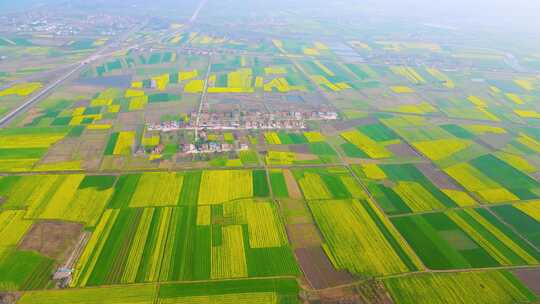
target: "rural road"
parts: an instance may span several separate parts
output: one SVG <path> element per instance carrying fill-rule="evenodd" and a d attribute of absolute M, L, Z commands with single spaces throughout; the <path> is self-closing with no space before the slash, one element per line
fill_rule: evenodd
<path fill-rule="evenodd" d="M 52 83 L 48 85 L 38 93 L 34 95 L 29 99 L 2 118 L 0 120 L 0 128 L 8 124 L 11 120 L 38 100 L 67 79 L 68 78 L 78 71 L 85 65 L 86 61 L 75 65 L 77 66 L 56 80 Z"/>
<path fill-rule="evenodd" d="M 50 92 L 83 68 L 87 65 L 97 60 L 110 55 L 115 51 L 104 54 L 105 51 L 128 38 L 130 34 L 144 26 L 147 22 L 143 22 L 141 26 L 136 27 L 128 32 L 119 37 L 119 39 L 105 46 L 85 59 L 77 63 L 72 64 L 73 68 L 70 69 L 64 74 L 46 86 L 37 93 L 32 95 L 31 97 L 22 104 L 10 112 L 0 119 L 0 128 L 2 128 L 9 124 L 17 115 L 26 110 L 32 105 L 40 100 Z"/>
<path fill-rule="evenodd" d="M 207 0 L 201 0 L 200 4 L 199 5 L 191 17 L 189 21 L 190 24 L 193 24 L 196 20 L 197 19 L 200 12 L 207 2 Z"/>
<path fill-rule="evenodd" d="M 10 112 L 0 119 L 0 128 L 2 128 L 9 124 L 16 116 L 27 109 L 65 81 L 84 67 L 89 64 L 101 58 L 109 56 L 111 53 L 103 54 L 107 49 L 116 44 L 125 40 L 132 33 L 147 24 L 144 21 L 143 25 L 135 28 L 121 36 L 119 40 L 104 47 L 84 60 L 74 64 L 74 67 L 65 74 L 61 76 L 32 96 L 22 104 Z M 198 17 L 199 14 L 207 2 L 207 0 L 201 0 L 197 8 L 189 20 L 190 25 L 194 23 Z"/>

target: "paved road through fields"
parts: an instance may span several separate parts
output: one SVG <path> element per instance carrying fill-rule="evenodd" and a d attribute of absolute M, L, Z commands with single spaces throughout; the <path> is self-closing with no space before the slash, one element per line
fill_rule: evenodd
<path fill-rule="evenodd" d="M 10 112 L 0 119 L 0 128 L 2 128 L 9 124 L 17 115 L 26 110 L 32 105 L 40 100 L 52 90 L 57 87 L 87 65 L 101 58 L 109 56 L 113 52 L 104 54 L 105 51 L 112 47 L 117 46 L 121 42 L 128 38 L 130 34 L 134 32 L 145 25 L 146 21 L 141 25 L 124 34 L 116 41 L 104 47 L 81 62 L 74 64 L 72 68 L 67 72 L 32 96 L 22 104 Z M 201 0 L 197 8 L 189 20 L 189 25 L 193 24 L 196 20 L 200 12 L 208 1 L 206 0 Z M 135 45 L 129 48 L 137 47 Z"/>
<path fill-rule="evenodd" d="M 0 119 L 0 128 L 6 125 L 15 117 L 20 113 L 25 110 L 38 100 L 67 79 L 82 68 L 86 64 L 84 62 L 76 64 L 75 68 L 71 69 L 70 71 L 63 75 L 52 83 L 48 85 L 36 94 L 35 94 L 22 104 Z"/>
<path fill-rule="evenodd" d="M 57 87 L 87 65 L 101 58 L 109 56 L 112 52 L 104 54 L 108 49 L 118 46 L 120 42 L 124 41 L 128 38 L 130 34 L 144 26 L 147 22 L 143 22 L 140 26 L 136 27 L 120 36 L 117 40 L 105 46 L 94 53 L 87 58 L 77 63 L 73 64 L 67 72 L 39 91 L 31 96 L 22 104 L 8 113 L 4 117 L 0 118 L 0 128 L 2 128 L 9 124 L 16 116 L 26 110 L 32 105 L 40 100 L 52 90 Z"/>
<path fill-rule="evenodd" d="M 189 21 L 190 24 L 193 24 L 196 20 L 197 19 L 200 12 L 207 2 L 207 0 L 201 0 L 201 3 L 200 1 L 199 5 L 193 14 Z"/>

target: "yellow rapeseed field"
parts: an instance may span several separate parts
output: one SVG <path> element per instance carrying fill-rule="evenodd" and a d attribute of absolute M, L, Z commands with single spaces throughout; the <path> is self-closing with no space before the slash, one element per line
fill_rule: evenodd
<path fill-rule="evenodd" d="M 189 93 L 200 93 L 203 91 L 204 87 L 204 80 L 190 80 L 184 87 L 184 92 Z"/>
<path fill-rule="evenodd" d="M 11 95 L 24 96 L 22 97 L 27 96 L 31 94 L 42 87 L 42 84 L 38 82 L 33 82 L 29 83 L 23 83 L 15 84 L 1 91 L 0 92 L 0 97 L 2 97 Z"/>
<path fill-rule="evenodd" d="M 268 75 L 285 74 L 287 74 L 287 70 L 285 67 L 277 66 L 270 66 L 272 67 L 268 67 L 264 68 L 265 74 Z"/>
<path fill-rule="evenodd" d="M 520 210 L 531 217 L 540 222 L 540 200 L 534 200 L 536 201 L 531 201 L 523 203 L 515 204 L 514 207 Z"/>
<path fill-rule="evenodd" d="M 304 91 L 307 89 L 303 86 L 293 86 L 289 84 L 286 78 L 281 77 L 277 77 L 268 82 L 262 85 L 265 92 L 272 92 L 274 88 L 279 92 L 285 93 L 293 91 Z"/>
<path fill-rule="evenodd" d="M 163 74 L 161 75 L 152 77 L 151 79 L 155 82 L 156 86 L 156 89 L 162 91 L 166 89 L 168 85 L 170 80 L 169 78 L 169 74 Z"/>
<path fill-rule="evenodd" d="M 154 172 L 150 173 L 144 173 L 139 180 L 137 187 L 129 203 L 129 207 L 169 206 L 173 206 L 178 204 L 178 200 L 183 184 L 183 177 L 181 174 L 174 172 Z"/>
<path fill-rule="evenodd" d="M 36 164 L 32 170 L 33 171 L 39 172 L 52 171 L 72 171 L 81 170 L 82 168 L 82 161 L 80 160 L 72 160 L 70 161 L 54 162 L 40 163 Z"/>
<path fill-rule="evenodd" d="M 265 140 L 266 140 L 268 144 L 280 145 L 281 143 L 281 141 L 277 133 L 278 132 L 265 132 L 264 134 Z"/>
<path fill-rule="evenodd" d="M 396 74 L 404 77 L 414 84 L 421 84 L 426 82 L 425 80 L 414 68 L 406 66 L 392 66 L 390 69 Z"/>
<path fill-rule="evenodd" d="M 248 227 L 250 248 L 257 248 L 280 247 L 288 242 L 282 223 L 280 222 L 274 205 L 270 202 L 251 202 L 246 204 L 246 216 Z"/>
<path fill-rule="evenodd" d="M 394 274 L 410 271 L 401 259 L 380 229 L 373 218 L 361 203 L 357 201 L 337 200 L 330 201 L 313 201 L 308 203 L 325 240 L 327 251 L 331 256 L 331 260 L 337 269 L 344 269 L 359 275 L 372 276 Z M 410 249 L 405 251 L 409 253 Z"/>
<path fill-rule="evenodd" d="M 409 87 L 405 86 L 394 86 L 390 88 L 394 93 L 403 94 L 410 93 L 414 93 L 415 91 L 415 90 Z"/>
<path fill-rule="evenodd" d="M 89 130 L 107 130 L 111 128 L 113 126 L 110 124 L 90 124 L 92 125 L 88 125 L 87 128 Z"/>
<path fill-rule="evenodd" d="M 505 188 L 500 187 L 502 188 L 494 188 L 478 190 L 477 194 L 486 201 L 492 203 L 497 203 L 517 201 L 519 200 L 519 197 L 518 197 L 511 192 Z"/>
<path fill-rule="evenodd" d="M 378 166 L 375 164 L 363 164 L 365 165 L 361 165 L 361 169 L 365 176 L 370 179 L 379 180 L 383 180 L 387 177 L 383 170 Z"/>
<path fill-rule="evenodd" d="M 16 246 L 32 225 L 32 221 L 24 219 L 25 213 L 27 213 L 23 210 L 8 210 L 0 212 L 0 235 L 3 237 L 0 237 L 0 258 L 2 257 L 5 251 Z"/>
<path fill-rule="evenodd" d="M 244 251 L 244 241 L 241 225 L 229 225 L 222 227 L 222 242 L 220 246 L 213 246 L 211 252 L 211 259 L 212 263 L 211 268 L 211 279 L 223 279 L 247 277 L 247 263 Z"/>
<path fill-rule="evenodd" d="M 97 261 L 109 235 L 114 225 L 113 224 L 118 216 L 120 209 L 107 209 L 103 214 L 98 224 L 95 228 L 88 242 L 74 268 L 72 279 L 70 282 L 70 287 L 85 287 L 93 270 L 97 263 Z"/>
<path fill-rule="evenodd" d="M 143 87 L 143 82 L 141 81 L 133 81 L 131 85 L 132 88 L 142 89 Z"/>
<path fill-rule="evenodd" d="M 540 153 L 540 142 L 533 138 L 523 133 L 520 133 L 516 140 L 520 143 L 526 146 L 534 151 L 538 153 Z M 0 141 L 1 143 L 1 138 Z"/>
<path fill-rule="evenodd" d="M 211 204 L 216 204 L 226 202 L 232 200 L 244 198 L 249 198 L 253 196 L 253 189 L 252 172 L 248 170 L 207 170 L 202 173 L 198 202 L 200 205 Z"/>
<path fill-rule="evenodd" d="M 357 147 L 364 152 L 370 157 L 376 159 L 384 158 L 388 158 L 392 156 L 392 153 L 385 148 L 385 147 L 381 145 L 362 133 L 356 130 L 347 131 L 340 134 L 343 138 L 349 142 Z"/>
<path fill-rule="evenodd" d="M 12 135 L 0 136 L 0 147 L 5 148 L 44 148 L 48 147 L 64 138 L 65 134 L 53 133 L 55 134 L 32 134 L 16 135 Z"/>
<path fill-rule="evenodd" d="M 276 151 L 268 151 L 265 160 L 268 165 L 288 165 L 293 164 L 296 160 L 296 155 L 294 152 Z"/>
<path fill-rule="evenodd" d="M 446 207 L 439 201 L 426 189 L 419 183 L 410 181 L 399 181 L 393 189 L 401 198 L 413 212 L 427 211 L 444 209 Z"/>
<path fill-rule="evenodd" d="M 308 200 L 325 199 L 329 199 L 333 197 L 331 193 L 322 179 L 319 175 L 314 173 L 306 172 L 303 177 L 298 180 L 299 184 L 306 199 Z"/>
<path fill-rule="evenodd" d="M 449 77 L 439 70 L 435 68 L 426 68 L 426 69 L 428 72 L 429 73 L 438 80 L 442 82 L 443 82 L 444 86 L 450 89 L 456 88 L 455 87 L 455 83 Z"/>
<path fill-rule="evenodd" d="M 505 94 L 507 98 L 514 102 L 515 104 L 519 105 L 523 105 L 525 102 L 521 97 L 516 94 L 512 93 L 508 93 L 506 94 Z"/>
<path fill-rule="evenodd" d="M 189 80 L 198 77 L 198 75 L 199 75 L 197 70 L 193 70 L 189 71 L 183 71 L 179 73 L 179 80 L 182 81 Z"/>
<path fill-rule="evenodd" d="M 500 159 L 517 169 L 528 173 L 534 173 L 537 171 L 537 167 L 527 159 L 520 155 L 508 153 L 500 152 L 496 152 L 495 155 Z"/>
<path fill-rule="evenodd" d="M 499 185 L 474 167 L 467 163 L 460 163 L 444 169 L 445 172 L 453 178 L 460 184 L 468 190 L 472 192 L 483 190 L 496 188 L 500 188 L 500 185 Z"/>
<path fill-rule="evenodd" d="M 528 79 L 517 79 L 513 81 L 519 86 L 527 91 L 533 91 L 535 88 L 533 81 L 532 81 Z"/>
<path fill-rule="evenodd" d="M 540 119 L 540 113 L 534 110 L 514 110 L 514 113 L 523 118 L 531 118 Z"/>
<path fill-rule="evenodd" d="M 425 114 L 430 113 L 437 112 L 437 110 L 434 106 L 429 103 L 425 102 L 420 102 L 422 103 L 414 104 L 408 104 L 390 108 L 388 109 L 397 112 L 405 113 L 410 114 Z"/>
<path fill-rule="evenodd" d="M 148 103 L 148 96 L 142 96 L 138 97 L 134 97 L 130 99 L 129 104 L 128 110 L 131 111 L 141 110 L 145 108 Z"/>
<path fill-rule="evenodd" d="M 125 92 L 124 97 L 127 98 L 136 97 L 140 97 L 145 95 L 145 92 L 142 90 L 127 89 Z"/>
<path fill-rule="evenodd" d="M 303 134 L 310 143 L 318 142 L 322 142 L 325 141 L 325 137 L 319 132 L 313 131 L 309 131 L 311 132 L 304 132 Z"/>
<path fill-rule="evenodd" d="M 196 221 L 198 226 L 207 226 L 211 224 L 211 206 L 209 205 L 202 205 L 197 207 L 197 221 Z"/>
<path fill-rule="evenodd" d="M 134 144 L 135 140 L 135 132 L 133 131 L 121 131 L 123 132 L 119 132 L 119 133 L 115 147 L 113 153 L 113 155 L 118 155 L 127 154 L 131 152 L 131 149 Z"/>
<path fill-rule="evenodd" d="M 426 141 L 417 142 L 413 142 L 412 145 L 419 151 L 427 157 L 432 160 L 436 161 L 444 159 L 451 156 L 456 153 L 472 145 L 470 141 L 462 139 L 456 138 L 449 138 L 447 139 L 441 139 Z"/>
<path fill-rule="evenodd" d="M 486 107 L 488 105 L 486 101 L 483 99 L 477 96 L 469 96 L 467 99 L 474 105 L 480 107 Z"/>
<path fill-rule="evenodd" d="M 148 237 L 151 224 L 155 209 L 153 208 L 144 208 L 133 240 L 130 248 L 129 253 L 126 264 L 124 273 L 122 274 L 121 283 L 134 283 L 136 279 L 137 273 L 139 269 L 140 263 L 143 257 L 144 251 Z"/>
<path fill-rule="evenodd" d="M 477 205 L 476 201 L 468 194 L 466 192 L 458 190 L 448 189 L 441 189 L 441 191 L 445 194 L 460 207 L 465 207 Z"/>

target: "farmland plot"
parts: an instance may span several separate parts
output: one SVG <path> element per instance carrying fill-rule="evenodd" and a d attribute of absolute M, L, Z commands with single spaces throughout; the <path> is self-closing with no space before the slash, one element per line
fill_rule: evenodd
<path fill-rule="evenodd" d="M 179 173 L 145 173 L 141 175 L 129 204 L 130 207 L 143 207 L 158 206 L 177 205 L 183 183 L 183 176 Z"/>
<path fill-rule="evenodd" d="M 30 251 L 25 251 L 17 249 L 20 242 L 30 229 L 33 222 L 24 218 L 25 214 L 25 210 L 8 210 L 4 211 L 0 211 L 0 244 L 0 291 L 8 291 L 44 288 L 49 281 L 54 261 L 36 252 Z"/>
<path fill-rule="evenodd" d="M 437 213 L 412 216 L 391 218 L 394 224 L 415 250 L 427 267 L 433 269 L 476 268 L 491 267 L 503 265 L 518 265 L 537 264 L 540 259 L 540 255 L 537 251 L 485 209 L 466 209 L 448 211 L 444 213 Z"/>
<path fill-rule="evenodd" d="M 349 200 L 329 200 L 327 201 L 310 201 L 309 205 L 317 224 L 321 230 L 325 240 L 323 247 L 337 269 L 345 269 L 360 276 L 374 276 L 400 273 L 422 269 L 424 267 L 395 229 L 376 208 L 373 204 L 367 201 Z"/>
<path fill-rule="evenodd" d="M 50 275 L 53 270 L 54 264 L 54 260 L 32 251 L 25 251 L 14 249 L 9 249 L 0 258 L 0 291 L 8 291 L 25 290 L 42 289 L 47 287 L 50 282 Z"/>
<path fill-rule="evenodd" d="M 110 198 L 114 191 L 112 187 L 116 179 L 114 176 L 86 176 L 82 174 L 70 174 L 68 175 L 40 175 L 20 177 L 17 181 L 10 189 L 7 196 L 7 202 L 4 208 L 15 209 L 25 208 L 27 211 L 25 217 L 32 219 L 41 219 L 64 220 L 84 223 L 86 225 L 90 227 L 94 226 L 97 222 L 101 213 L 107 205 Z"/>
<path fill-rule="evenodd" d="M 513 275 L 509 272 L 505 271 L 486 271 L 484 272 L 471 272 L 439 274 L 427 274 L 413 275 L 400 278 L 393 278 L 385 280 L 384 282 L 394 301 L 398 303 L 472 303 L 478 304 L 485 303 L 505 303 L 530 302 L 538 298 L 529 290 Z"/>
<path fill-rule="evenodd" d="M 536 246 L 540 246 L 540 220 L 538 217 L 538 201 L 532 201 L 530 202 L 522 203 L 511 205 L 496 206 L 491 208 L 500 218 L 510 225 L 519 233 L 529 240 L 533 244 Z"/>
<path fill-rule="evenodd" d="M 226 170 L 218 170 L 214 171 L 203 171 L 201 179 L 201 183 L 198 200 L 200 204 L 207 204 L 220 203 L 232 200 L 252 197 L 253 195 L 252 175 L 251 171 Z M 242 184 L 242 187 L 237 186 Z"/>
<path fill-rule="evenodd" d="M 203 283 L 171 283 L 161 285 L 158 294 L 158 303 L 168 303 L 172 304 L 177 303 L 236 303 L 240 304 L 263 303 L 294 303 L 297 299 L 297 295 L 299 288 L 296 281 L 291 279 L 259 279 L 255 280 L 232 280 L 218 281 Z"/>
<path fill-rule="evenodd" d="M 154 303 L 157 293 L 157 286 L 153 285 L 132 285 L 128 286 L 121 286 L 107 287 L 59 290 L 40 291 L 26 292 L 17 303 L 32 303 L 55 304 L 81 303 L 81 300 L 88 304 L 94 304 L 103 303 L 103 299 L 107 299 L 107 303 L 116 304 L 128 303 L 147 304 Z"/>
<path fill-rule="evenodd" d="M 112 185 L 116 179 L 105 176 L 95 177 L 80 175 L 69 175 L 62 183 L 53 195 L 45 207 L 39 211 L 38 218 L 45 219 L 60 219 L 85 223 L 89 226 L 95 225 L 102 211 L 106 206 L 113 191 Z M 101 179 L 106 182 L 101 185 L 92 185 L 90 181 L 87 185 L 85 181 L 91 179 Z"/>
<path fill-rule="evenodd" d="M 25 211 L 21 210 L 9 210 L 0 212 L 0 234 L 2 237 L 0 240 L 0 259 L 11 249 L 15 247 L 30 228 L 32 224 L 32 221 L 26 220 L 24 219 Z"/>
<path fill-rule="evenodd" d="M 455 136 L 453 130 L 445 126 L 436 126 L 426 124 L 425 118 L 400 116 L 395 117 L 381 119 L 381 122 L 406 141 L 416 150 L 439 166 L 444 168 L 461 162 L 469 160 L 487 153 L 485 148 L 475 143 L 471 137 Z"/>
<path fill-rule="evenodd" d="M 70 130 L 66 127 L 58 127 L 56 128 L 26 128 L 4 129 L 0 131 L 0 171 L 7 172 L 30 171 L 33 167 L 45 154 L 47 149 L 64 138 Z"/>
<path fill-rule="evenodd" d="M 540 187 L 539 183 L 528 175 L 493 155 L 489 154 L 474 159 L 467 163 L 462 163 L 454 165 L 444 170 L 465 188 L 479 197 L 483 200 L 489 203 L 498 203 L 539 198 L 537 192 Z"/>
<path fill-rule="evenodd" d="M 465 201 L 467 204 L 467 193 L 455 190 L 448 192 L 449 189 L 441 189 L 434 185 L 418 168 L 413 165 L 408 164 L 392 165 L 382 165 L 368 164 L 366 165 L 356 165 L 352 168 L 358 175 L 366 180 L 368 188 L 374 197 L 387 214 L 399 214 L 424 211 L 439 210 L 456 207 Z"/>
<path fill-rule="evenodd" d="M 303 193 L 304 197 L 308 200 L 335 199 L 358 198 L 365 198 L 366 194 L 358 183 L 354 179 L 344 167 L 330 167 L 328 168 L 295 169 L 293 172 L 296 179 Z"/>
<path fill-rule="evenodd" d="M 297 267 L 276 209 L 270 202 L 246 200 L 236 200 L 221 204 L 195 205 L 176 207 L 109 209 L 105 211 L 77 265 L 72 286 L 93 286 L 106 284 L 169 281 L 221 279 L 294 274 L 298 272 Z"/>

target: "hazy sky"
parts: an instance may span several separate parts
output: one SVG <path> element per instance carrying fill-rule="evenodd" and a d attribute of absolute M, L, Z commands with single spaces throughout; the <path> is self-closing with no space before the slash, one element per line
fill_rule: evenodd
<path fill-rule="evenodd" d="M 494 18 L 515 19 L 515 21 L 525 18 L 529 21 L 536 21 L 540 12 L 540 0 L 397 0 L 369 0 L 373 5 L 394 11 L 404 16 L 411 15 L 420 15 L 431 16 L 435 18 L 456 17 L 477 18 L 480 20 L 490 18 Z"/>
<path fill-rule="evenodd" d="M 540 30 L 540 0 L 329 0 L 325 1 L 313 0 L 290 0 L 286 1 L 258 0 L 234 0 L 240 7 L 248 1 L 258 1 L 267 4 L 271 7 L 278 4 L 297 6 L 311 7 L 315 6 L 319 7 L 334 6 L 341 2 L 344 10 L 352 6 L 366 9 L 367 12 L 374 10 L 381 14 L 386 14 L 394 16 L 408 17 L 446 21 L 451 18 L 455 19 L 460 18 L 484 24 L 499 24 L 503 26 L 507 23 L 518 24 L 525 27 L 529 26 Z M 0 11 L 14 5 L 19 9 L 30 6 L 36 3 L 56 3 L 70 1 L 82 1 L 87 4 L 96 1 L 94 0 L 0 0 Z M 167 3 L 167 7 L 174 6 L 174 3 L 182 4 L 198 2 L 201 0 L 155 0 L 151 1 L 135 0 L 110 0 L 116 4 L 123 3 L 127 5 L 134 3 L 151 6 L 163 6 L 159 3 Z M 220 0 L 208 0 L 211 2 Z M 339 10 L 334 13 L 339 14 Z"/>

